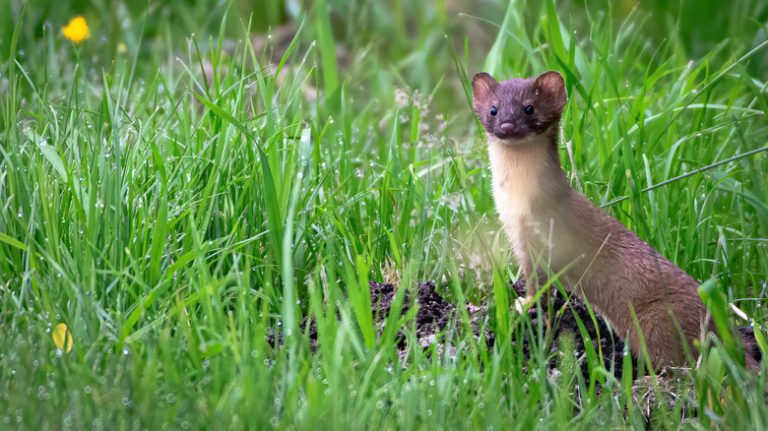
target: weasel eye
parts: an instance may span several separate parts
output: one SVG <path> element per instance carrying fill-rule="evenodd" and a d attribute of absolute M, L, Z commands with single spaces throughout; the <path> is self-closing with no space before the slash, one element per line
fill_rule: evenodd
<path fill-rule="evenodd" d="M 526 115 L 532 115 L 534 112 L 534 108 L 532 105 L 528 105 L 524 107 L 524 110 L 523 110 Z"/>
<path fill-rule="evenodd" d="M 492 106 L 490 109 L 490 115 L 495 116 L 496 116 L 498 111 L 496 106 Z"/>

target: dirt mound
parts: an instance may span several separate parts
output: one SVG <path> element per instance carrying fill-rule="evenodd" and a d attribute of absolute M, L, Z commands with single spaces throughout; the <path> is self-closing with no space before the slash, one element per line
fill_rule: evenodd
<path fill-rule="evenodd" d="M 622 364 L 625 353 L 625 345 L 620 337 L 613 331 L 602 317 L 589 311 L 588 307 L 576 296 L 566 297 L 556 290 L 552 290 L 537 304 L 528 309 L 531 325 L 536 328 L 541 318 L 543 326 L 553 333 L 550 347 L 551 358 L 550 369 L 555 368 L 562 334 L 573 334 L 573 352 L 585 377 L 588 372 L 587 351 L 580 323 L 594 351 L 602 355 L 603 363 L 619 380 L 622 376 Z M 418 307 L 414 321 L 417 344 L 423 348 L 436 344 L 439 352 L 445 348 L 441 332 L 451 327 L 460 332 L 457 308 L 437 292 L 434 281 L 420 283 L 413 302 L 408 292 L 404 293 L 401 315 L 407 314 L 414 302 Z M 397 287 L 388 283 L 370 282 L 371 311 L 378 333 L 382 331 L 389 315 L 397 292 Z M 487 329 L 487 307 L 467 304 L 467 310 L 474 335 L 485 340 L 489 348 L 496 343 L 496 335 Z M 301 329 L 308 337 L 313 351 L 317 345 L 317 330 L 314 320 L 305 317 L 301 324 Z M 524 331 L 512 331 L 513 343 L 523 343 L 523 353 L 529 355 L 529 338 Z M 400 332 L 396 341 L 401 358 L 405 357 L 408 345 L 405 334 Z M 511 285 L 519 297 L 526 297 L 525 282 L 517 282 Z M 267 339 L 271 345 L 282 344 L 281 335 L 270 334 Z M 750 328 L 739 328 L 745 339 L 755 339 Z M 759 359 L 759 349 L 748 346 L 748 353 Z M 633 374 L 637 375 L 637 363 L 633 357 Z"/>
<path fill-rule="evenodd" d="M 455 307 L 436 292 L 434 283 L 430 281 L 419 285 L 415 301 L 418 307 L 415 319 L 416 336 L 420 340 L 431 339 L 437 333 L 446 327 L 455 317 Z M 370 282 L 369 286 L 372 306 L 372 313 L 381 327 L 389 314 L 395 297 L 396 287 L 388 283 L 382 283 Z M 409 312 L 411 300 L 406 292 L 403 304 L 401 314 Z M 405 348 L 405 341 L 403 336 L 398 338 L 399 348 Z"/>
<path fill-rule="evenodd" d="M 580 321 L 595 352 L 602 353 L 603 364 L 608 369 L 613 368 L 614 375 L 620 379 L 622 372 L 622 364 L 625 348 L 623 341 L 608 325 L 604 319 L 595 313 L 591 314 L 588 308 L 581 299 L 575 296 L 565 297 L 558 290 L 554 289 L 541 301 L 541 308 L 532 307 L 527 311 L 534 326 L 538 323 L 539 318 L 545 319 L 544 326 L 554 331 L 551 349 L 552 354 L 558 351 L 560 336 L 565 333 L 573 334 L 575 355 L 581 366 L 583 375 L 587 376 L 588 370 L 586 358 L 587 353 L 584 338 L 579 327 Z M 524 281 L 519 281 L 512 286 L 520 298 L 525 297 L 526 289 Z M 636 375 L 636 362 L 633 357 L 633 371 Z M 554 362 L 549 365 L 554 367 Z M 551 304 L 545 303 L 551 300 Z"/>
<path fill-rule="evenodd" d="M 551 307 L 531 307 L 528 312 L 531 316 L 532 325 L 537 325 L 539 317 L 545 319 L 544 325 L 554 331 L 551 350 L 554 354 L 559 348 L 559 336 L 566 331 L 574 334 L 576 355 L 581 364 L 583 373 L 587 372 L 585 345 L 580 333 L 577 321 L 581 321 L 596 351 L 602 351 L 605 365 L 609 368 L 614 363 L 619 365 L 612 368 L 617 376 L 621 377 L 621 362 L 623 357 L 624 345 L 620 338 L 612 331 L 601 317 L 596 315 L 594 321 L 583 302 L 574 297 L 567 299 L 558 292 L 552 292 L 551 297 Z M 436 336 L 452 324 L 459 329 L 457 311 L 455 306 L 447 301 L 437 292 L 433 281 L 420 283 L 413 302 L 406 291 L 401 312 L 406 315 L 414 301 L 418 305 L 415 320 L 415 333 L 418 344 L 424 348 L 436 342 L 439 350 L 443 351 L 443 342 Z M 388 283 L 370 282 L 371 312 L 380 333 L 389 315 L 396 293 L 397 287 Z M 487 307 L 467 304 L 467 312 L 471 320 L 471 325 L 475 336 L 483 337 L 489 348 L 496 343 L 495 333 L 482 329 L 487 315 Z M 305 320 L 301 323 L 302 330 L 307 332 L 312 348 L 316 346 L 317 332 L 313 321 Z M 402 358 L 405 354 L 407 346 L 406 337 L 401 333 L 397 338 L 397 347 Z M 512 285 L 520 298 L 525 296 L 525 284 L 521 282 Z M 519 337 L 525 353 L 529 352 L 527 337 Z M 555 311 L 555 316 L 549 316 L 548 309 Z M 555 367 L 555 354 L 550 366 Z"/>

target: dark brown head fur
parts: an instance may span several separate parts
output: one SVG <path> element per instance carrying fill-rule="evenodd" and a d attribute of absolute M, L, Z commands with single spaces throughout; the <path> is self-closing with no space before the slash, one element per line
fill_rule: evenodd
<path fill-rule="evenodd" d="M 567 97 L 563 78 L 558 72 L 548 71 L 536 78 L 513 78 L 499 83 L 488 73 L 478 73 L 472 79 L 474 110 L 488 133 L 502 140 L 524 138 L 532 134 L 540 134 L 557 129 Z"/>

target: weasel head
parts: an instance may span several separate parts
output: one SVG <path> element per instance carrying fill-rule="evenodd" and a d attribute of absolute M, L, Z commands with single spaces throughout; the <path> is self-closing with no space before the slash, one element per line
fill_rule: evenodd
<path fill-rule="evenodd" d="M 472 81 L 474 109 L 489 136 L 508 145 L 516 145 L 540 140 L 532 138 L 557 132 L 564 107 L 567 100 L 567 94 L 563 77 L 558 72 L 549 71 L 535 78 L 513 78 L 499 83 L 488 73 L 479 73 L 474 76 Z"/>

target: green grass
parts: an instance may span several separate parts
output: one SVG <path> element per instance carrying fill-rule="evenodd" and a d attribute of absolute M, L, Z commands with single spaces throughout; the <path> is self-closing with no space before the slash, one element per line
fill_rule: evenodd
<path fill-rule="evenodd" d="M 559 377 L 547 376 L 547 333 L 507 309 L 514 295 L 506 286 L 518 274 L 493 210 L 485 146 L 467 100 L 468 75 L 486 69 L 501 78 L 561 70 L 569 91 L 561 156 L 574 185 L 699 280 L 706 281 L 714 310 L 735 322 L 725 303 L 736 304 L 762 325 L 768 315 L 762 306 L 768 287 L 768 158 L 765 151 L 739 156 L 768 146 L 768 44 L 766 40 L 768 8 L 760 1 L 671 5 L 654 1 L 644 5 L 529 2 L 473 6 L 474 2 L 317 2 L 312 9 L 295 9 L 300 2 L 269 3 L 254 11 L 244 2 L 191 5 L 182 2 L 118 7 L 96 0 L 84 9 L 41 2 L 27 6 L 6 0 L 0 6 L 10 11 L 0 30 L 0 414 L 0 428 L 186 429 L 295 428 L 478 428 L 643 427 L 643 405 L 632 398 L 631 380 L 616 381 L 607 365 L 590 358 L 590 374 L 582 376 L 572 354 L 563 348 Z M 367 280 L 396 280 L 405 291 L 423 279 L 437 279 L 440 292 L 455 302 L 489 303 L 489 329 L 535 340 L 530 362 L 508 341 L 489 348 L 465 332 L 447 331 L 446 340 L 456 351 L 414 348 L 400 361 L 393 340 L 400 329 L 413 338 L 411 314 L 391 316 L 381 335 L 372 330 Z M 768 421 L 762 379 L 750 375 L 718 347 L 706 354 L 700 369 L 673 381 L 674 399 L 657 388 L 652 421 L 661 428 L 766 428 Z M 302 25 L 300 34 L 279 65 L 285 77 L 277 80 L 267 55 L 241 42 L 287 19 Z M 60 37 L 59 27 L 79 12 L 92 24 L 92 38 L 77 47 Z M 49 332 L 64 321 L 75 339 L 71 353 L 57 351 Z M 305 315 L 318 322 L 319 349 L 313 354 L 298 325 Z M 284 335 L 284 346 L 275 350 L 265 341 L 272 330 Z M 203 79 L 201 69 L 206 58 L 213 64 L 211 81 Z M 240 41 L 234 50 L 224 49 L 224 39 Z"/>

